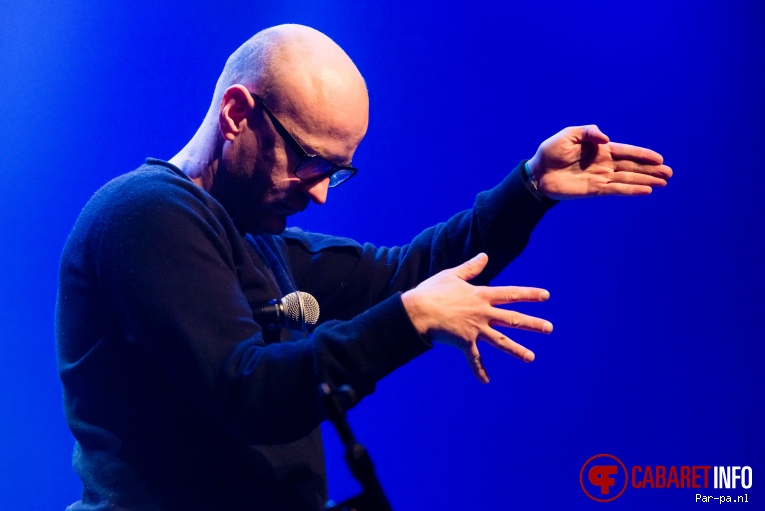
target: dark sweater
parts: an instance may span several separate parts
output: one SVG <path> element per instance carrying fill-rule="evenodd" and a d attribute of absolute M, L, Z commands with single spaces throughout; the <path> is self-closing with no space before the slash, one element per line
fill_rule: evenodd
<path fill-rule="evenodd" d="M 58 361 L 67 420 L 76 440 L 73 465 L 85 484 L 81 501 L 70 507 L 74 510 L 280 510 L 323 509 L 326 487 L 319 424 L 323 418 L 316 402 L 318 383 L 351 384 L 361 397 L 372 392 L 377 381 L 429 348 L 429 342 L 416 334 L 399 295 L 440 270 L 457 265 L 482 250 L 490 255 L 490 266 L 474 283 L 485 284 L 522 251 L 535 224 L 553 203 L 540 203 L 527 192 L 518 167 L 497 188 L 479 195 L 475 207 L 423 232 L 408 246 L 387 249 L 289 228 L 281 235 L 243 235 L 220 204 L 173 166 L 158 160 L 147 160 L 147 164 L 106 184 L 86 205 L 66 243 L 62 256 L 56 319 Z M 313 294 L 321 305 L 320 323 L 311 335 L 283 330 L 264 330 L 253 320 L 253 308 L 296 289 Z"/>

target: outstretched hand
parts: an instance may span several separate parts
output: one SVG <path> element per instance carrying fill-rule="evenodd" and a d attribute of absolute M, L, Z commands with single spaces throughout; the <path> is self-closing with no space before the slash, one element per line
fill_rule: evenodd
<path fill-rule="evenodd" d="M 664 187 L 672 174 L 672 169 L 663 164 L 663 156 L 651 150 L 630 145 L 613 142 L 594 125 L 566 128 L 542 143 L 534 156 L 528 163 L 532 180 L 544 195 L 552 199 L 572 199 L 603 195 L 646 195 L 651 193 L 653 187 Z"/>
<path fill-rule="evenodd" d="M 490 381 L 483 366 L 477 344 L 479 340 L 484 340 L 492 346 L 527 362 L 534 361 L 534 353 L 523 346 L 511 340 L 493 327 L 498 326 L 523 329 L 543 333 L 550 333 L 553 327 L 551 323 L 542 319 L 495 307 L 496 305 L 519 302 L 539 302 L 549 299 L 549 292 L 540 288 L 508 286 L 475 286 L 467 282 L 482 273 L 488 261 L 488 256 L 482 253 L 459 266 L 438 273 L 402 295 L 404 305 L 416 329 L 433 341 L 454 346 L 463 351 L 476 377 L 483 383 Z"/>

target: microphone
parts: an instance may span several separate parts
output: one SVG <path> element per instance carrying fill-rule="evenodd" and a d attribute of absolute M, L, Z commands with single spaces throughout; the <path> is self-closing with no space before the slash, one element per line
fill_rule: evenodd
<path fill-rule="evenodd" d="M 272 300 L 254 312 L 254 320 L 265 329 L 285 328 L 290 330 L 307 331 L 314 327 L 318 321 L 320 312 L 319 303 L 310 293 L 299 291 L 289 293 L 280 299 Z"/>

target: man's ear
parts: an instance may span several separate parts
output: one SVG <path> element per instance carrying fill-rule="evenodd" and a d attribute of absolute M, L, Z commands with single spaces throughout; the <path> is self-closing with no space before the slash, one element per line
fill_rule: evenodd
<path fill-rule="evenodd" d="M 233 141 L 243 130 L 246 125 L 248 116 L 254 107 L 254 100 L 248 91 L 244 86 L 237 84 L 229 87 L 224 93 L 221 103 L 219 115 L 219 127 L 226 140 Z"/>

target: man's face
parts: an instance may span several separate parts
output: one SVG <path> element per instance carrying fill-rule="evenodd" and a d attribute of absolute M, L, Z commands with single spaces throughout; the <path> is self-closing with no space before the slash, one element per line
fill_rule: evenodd
<path fill-rule="evenodd" d="M 258 231 L 273 234 L 281 233 L 287 227 L 287 218 L 306 209 L 311 201 L 319 205 L 326 203 L 329 180 L 329 176 L 311 180 L 300 180 L 293 171 L 301 161 L 296 154 L 283 144 L 276 143 L 263 157 L 256 158 L 252 173 L 252 183 L 255 185 L 248 195 L 253 199 L 249 205 L 251 223 L 258 226 Z"/>
<path fill-rule="evenodd" d="M 321 176 L 315 179 L 301 180 L 294 173 L 302 158 L 279 134 L 261 106 L 256 104 L 248 117 L 249 126 L 237 139 L 224 145 L 223 155 L 211 193 L 220 200 L 240 227 L 251 233 L 265 232 L 275 234 L 281 233 L 287 225 L 287 217 L 306 209 L 310 202 L 321 205 L 326 201 L 330 177 Z M 313 112 L 306 116 L 284 114 L 282 124 L 308 153 L 321 155 L 335 164 L 348 163 L 366 128 L 366 103 L 361 114 L 339 119 L 330 112 Z"/>
<path fill-rule="evenodd" d="M 239 227 L 247 232 L 254 234 L 264 232 L 275 234 L 282 232 L 287 224 L 287 217 L 304 210 L 312 199 L 311 193 L 318 183 L 309 183 L 315 186 L 310 187 L 289 172 L 294 160 L 285 153 L 285 148 L 279 146 L 272 136 L 257 135 L 257 141 L 252 140 L 250 146 L 242 140 L 244 135 L 234 143 L 226 144 L 210 193 L 222 203 Z"/>

